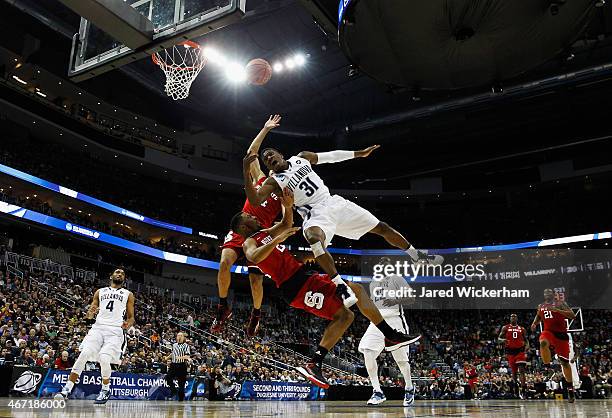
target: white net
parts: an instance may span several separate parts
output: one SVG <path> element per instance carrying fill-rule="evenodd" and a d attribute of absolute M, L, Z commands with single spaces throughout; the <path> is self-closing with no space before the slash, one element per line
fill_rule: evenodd
<path fill-rule="evenodd" d="M 198 44 L 188 41 L 186 41 L 160 52 L 157 52 L 152 55 L 153 62 L 159 66 L 164 71 L 166 78 L 165 91 L 168 96 L 175 100 L 184 99 L 188 97 L 190 88 L 192 83 L 206 63 L 206 59 Z"/>

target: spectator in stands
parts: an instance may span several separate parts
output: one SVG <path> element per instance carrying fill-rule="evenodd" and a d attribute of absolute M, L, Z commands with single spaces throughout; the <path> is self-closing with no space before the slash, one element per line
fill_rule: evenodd
<path fill-rule="evenodd" d="M 72 367 L 73 363 L 69 358 L 69 353 L 66 351 L 62 351 L 61 356 L 56 359 L 54 363 L 55 368 L 60 370 L 64 370 L 68 369 Z"/>

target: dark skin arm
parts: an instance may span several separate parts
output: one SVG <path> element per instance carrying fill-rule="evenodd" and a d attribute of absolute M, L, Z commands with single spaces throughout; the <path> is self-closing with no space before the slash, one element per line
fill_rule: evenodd
<path fill-rule="evenodd" d="M 256 154 L 248 154 L 243 160 L 243 172 L 245 193 L 250 204 L 255 206 L 260 205 L 267 200 L 272 193 L 281 194 L 280 188 L 276 180 L 270 177 L 266 179 L 259 189 L 256 189 L 251 174 L 251 165 L 258 158 Z"/>
<path fill-rule="evenodd" d="M 534 331 L 536 330 L 537 326 L 542 320 L 539 314 L 539 308 L 538 311 L 537 310 L 536 315 L 531 325 L 531 330 Z"/>
<path fill-rule="evenodd" d="M 255 239 L 249 238 L 243 243 L 243 248 L 246 258 L 250 261 L 256 264 L 266 259 L 271 254 L 275 247 L 300 230 L 300 227 L 293 227 L 293 212 L 292 208 L 293 202 L 293 197 L 290 191 L 285 189 L 281 200 L 283 207 L 283 218 L 281 222 L 264 231 L 268 232 L 273 239 L 268 243 L 262 246 L 258 247 Z"/>
<path fill-rule="evenodd" d="M 89 319 L 93 319 L 99 308 L 99 290 L 97 290 L 94 294 L 92 302 L 86 314 L 86 318 Z"/>
<path fill-rule="evenodd" d="M 303 151 L 298 154 L 298 157 L 303 158 L 309 161 L 311 165 L 316 165 L 318 162 L 318 157 L 316 153 L 309 151 Z M 374 145 L 361 150 L 354 151 L 355 155 L 355 158 L 364 158 L 369 156 L 372 152 L 380 147 L 380 145 Z"/>
<path fill-rule="evenodd" d="M 523 331 L 524 345 L 525 343 L 525 350 L 528 350 L 529 348 L 529 342 L 527 336 L 526 329 L 523 327 L 521 327 Z"/>
<path fill-rule="evenodd" d="M 130 292 L 127 303 L 126 308 L 126 313 L 127 319 L 123 322 L 122 327 L 123 329 L 127 329 L 131 327 L 134 323 L 135 322 L 134 311 L 135 299 L 134 294 Z"/>
<path fill-rule="evenodd" d="M 555 307 L 550 309 L 551 311 L 556 312 L 568 319 L 574 319 L 576 316 L 572 309 L 568 306 L 566 302 L 561 302 Z"/>

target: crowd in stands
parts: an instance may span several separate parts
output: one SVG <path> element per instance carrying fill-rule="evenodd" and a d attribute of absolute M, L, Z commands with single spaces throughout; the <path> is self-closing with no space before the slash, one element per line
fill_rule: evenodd
<path fill-rule="evenodd" d="M 243 327 L 247 321 L 250 309 L 247 303 L 235 302 L 233 323 L 217 335 L 207 334 L 212 318 L 214 300 L 205 298 L 198 307 L 174 303 L 167 298 L 167 292 L 136 293 L 136 325 L 128 330 L 128 354 L 118 369 L 138 373 L 166 373 L 168 349 L 179 330 L 186 330 L 193 355 L 191 373 L 206 378 L 213 378 L 219 371 L 234 383 L 247 379 L 297 382 L 303 379 L 287 366 L 297 366 L 303 362 L 303 357 L 284 347 L 312 346 L 319 340 L 325 322 L 267 299 L 259 335 L 251 340 L 244 337 Z M 411 348 L 412 371 L 417 387 L 417 399 L 454 399 L 468 397 L 464 364 L 474 365 L 479 375 L 477 392 L 469 395 L 481 398 L 509 398 L 515 396 L 514 387 L 502 347 L 497 340 L 498 329 L 509 320 L 507 311 L 452 311 L 422 310 L 408 318 L 408 322 L 425 337 L 424 342 Z M 81 318 L 97 284 L 46 274 L 26 273 L 23 280 L 2 271 L 0 277 L 0 361 L 69 369 L 78 354 L 78 345 L 88 330 Z M 585 319 L 588 326 L 578 339 L 581 378 L 598 396 L 607 396 L 610 392 L 612 377 L 609 355 L 612 314 L 608 311 L 591 311 L 595 314 Z M 333 365 L 349 371 L 329 370 L 327 376 L 332 384 L 355 385 L 368 385 L 356 347 L 368 324 L 366 320 L 358 317 L 347 333 L 329 355 Z M 527 379 L 530 398 L 546 398 L 560 392 L 560 374 L 549 382 L 544 382 L 536 350 L 536 335 L 531 333 Z M 390 355 L 383 354 L 379 360 L 382 386 L 403 386 Z M 533 313 L 520 313 L 519 322 L 528 328 Z"/>

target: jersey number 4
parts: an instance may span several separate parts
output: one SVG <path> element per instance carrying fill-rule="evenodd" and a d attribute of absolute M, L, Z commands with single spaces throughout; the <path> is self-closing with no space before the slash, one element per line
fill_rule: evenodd
<path fill-rule="evenodd" d="M 111 313 L 113 310 L 114 300 L 112 300 L 108 302 L 106 306 L 106 309 L 110 311 Z"/>
<path fill-rule="evenodd" d="M 308 177 L 307 177 L 298 185 L 299 189 L 304 190 L 305 194 L 307 197 L 311 197 L 319 187 Z"/>

